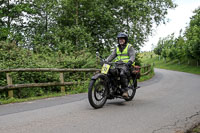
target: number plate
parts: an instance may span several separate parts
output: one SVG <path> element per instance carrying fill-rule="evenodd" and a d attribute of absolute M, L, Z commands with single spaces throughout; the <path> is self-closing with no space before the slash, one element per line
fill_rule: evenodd
<path fill-rule="evenodd" d="M 104 64 L 101 70 L 101 73 L 106 74 L 107 74 L 110 68 L 110 65 L 108 64 Z"/>

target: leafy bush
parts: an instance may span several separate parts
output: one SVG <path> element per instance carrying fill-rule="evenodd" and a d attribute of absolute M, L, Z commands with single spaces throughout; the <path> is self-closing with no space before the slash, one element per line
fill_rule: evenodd
<path fill-rule="evenodd" d="M 88 52 L 84 50 L 79 51 L 68 54 L 68 55 L 59 51 L 51 51 L 47 48 L 43 47 L 43 51 L 39 53 L 35 53 L 32 51 L 27 49 L 21 48 L 12 43 L 1 42 L 0 45 L 0 69 L 4 69 L 25 68 L 92 68 L 96 67 L 96 57 L 95 57 Z M 59 73 L 55 72 L 12 72 L 11 75 L 14 84 L 38 83 L 56 82 L 59 82 Z M 60 91 L 60 87 L 44 87 L 42 88 L 28 88 L 18 89 L 14 91 L 14 97 L 25 98 L 25 97 L 38 96 L 45 94 L 45 93 L 56 92 Z M 81 72 L 83 73 L 70 73 L 66 72 L 65 74 L 64 72 L 65 82 L 70 81 L 77 81 L 81 80 L 82 81 L 87 79 L 92 76 L 90 75 L 92 74 Z M 3 86 L 7 84 L 6 81 L 6 73 L 0 73 L 0 86 Z M 8 96 L 6 95 L 8 94 L 3 91 L 0 92 L 0 98 Z"/>

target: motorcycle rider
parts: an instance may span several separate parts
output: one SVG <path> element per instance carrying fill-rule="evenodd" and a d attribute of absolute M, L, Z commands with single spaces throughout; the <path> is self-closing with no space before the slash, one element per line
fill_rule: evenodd
<path fill-rule="evenodd" d="M 115 60 L 115 62 L 122 61 L 127 64 L 121 65 L 119 71 L 120 77 L 120 81 L 123 94 L 121 95 L 124 97 L 128 97 L 128 76 L 130 76 L 130 70 L 133 63 L 135 59 L 135 51 L 131 44 L 128 43 L 128 35 L 124 33 L 120 33 L 117 35 L 118 45 L 108 58 L 106 60 L 107 62 L 111 62 L 114 58 Z"/>

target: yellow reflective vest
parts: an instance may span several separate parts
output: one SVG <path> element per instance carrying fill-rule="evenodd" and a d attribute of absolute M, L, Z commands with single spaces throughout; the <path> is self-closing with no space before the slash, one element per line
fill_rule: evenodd
<path fill-rule="evenodd" d="M 128 51 L 131 46 L 129 43 L 128 43 L 125 49 L 121 52 L 120 51 L 118 46 L 116 52 L 117 56 L 115 60 L 115 62 L 120 61 L 120 60 L 124 62 L 125 63 L 127 63 L 129 61 L 130 57 L 128 55 Z"/>

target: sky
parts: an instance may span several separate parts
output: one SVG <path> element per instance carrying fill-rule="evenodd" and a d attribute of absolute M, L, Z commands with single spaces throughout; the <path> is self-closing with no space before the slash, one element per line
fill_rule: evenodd
<path fill-rule="evenodd" d="M 166 18 L 170 21 L 165 24 L 161 24 L 160 26 L 156 27 L 154 27 L 153 34 L 152 36 L 149 36 L 149 40 L 145 43 L 143 47 L 141 47 L 141 51 L 150 51 L 153 49 L 152 45 L 153 43 L 154 47 L 156 46 L 159 39 L 160 38 L 166 37 L 171 34 L 174 33 L 176 38 L 178 36 L 181 29 L 182 29 L 184 33 L 186 26 L 188 26 L 188 25 L 190 21 L 190 17 L 194 16 L 193 12 L 196 8 L 200 6 L 200 0 L 173 0 L 178 6 L 174 9 L 172 9 L 168 10 L 168 13 L 166 17 Z"/>

